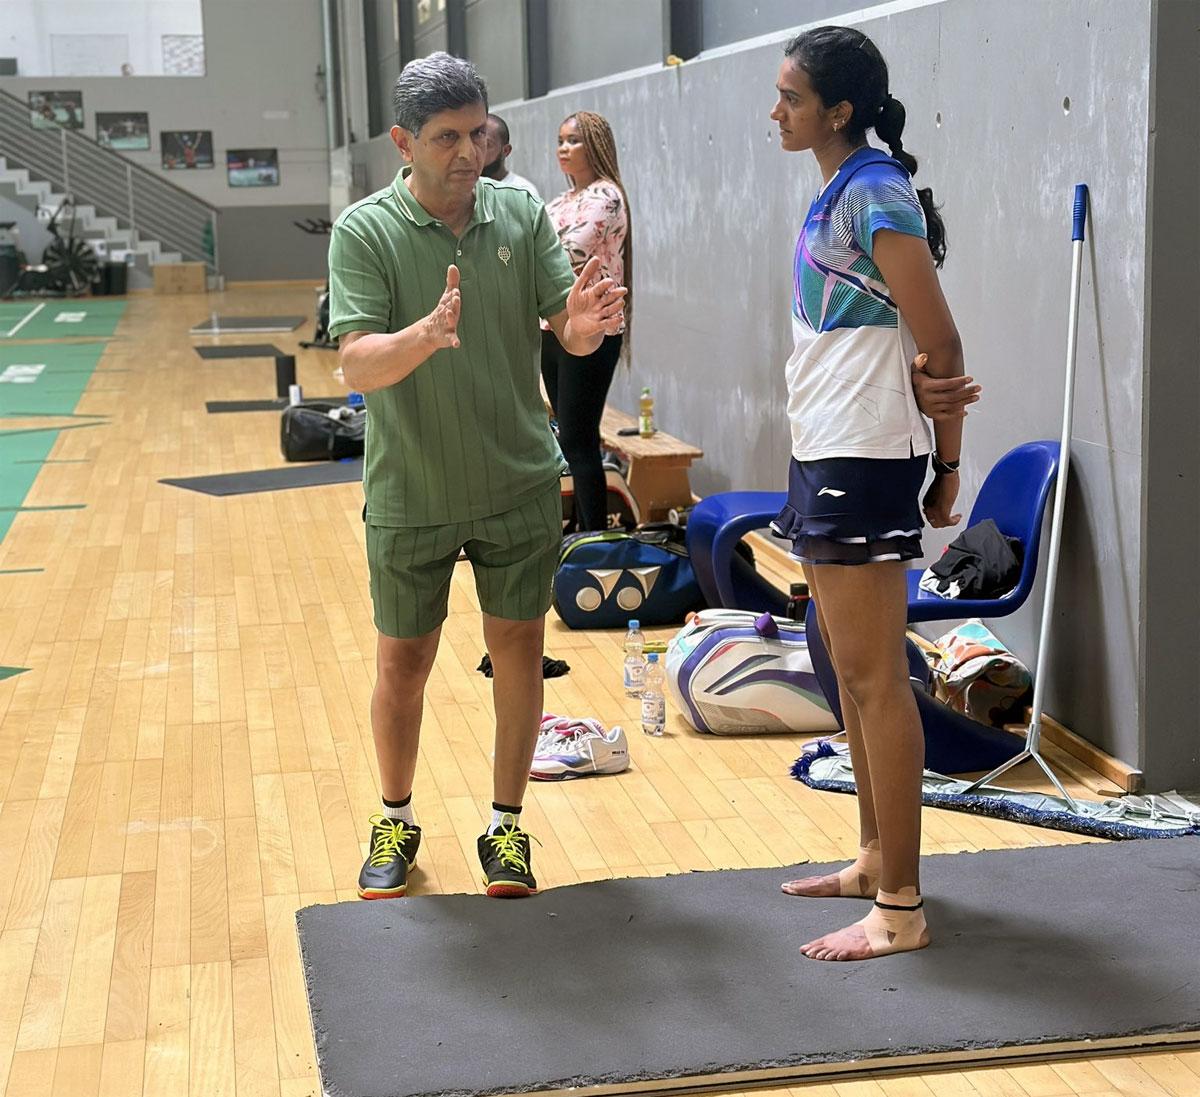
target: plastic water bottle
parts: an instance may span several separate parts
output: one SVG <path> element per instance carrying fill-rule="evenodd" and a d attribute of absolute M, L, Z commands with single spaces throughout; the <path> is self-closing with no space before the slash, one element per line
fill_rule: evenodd
<path fill-rule="evenodd" d="M 643 732 L 648 735 L 658 737 L 663 735 L 665 724 L 665 701 L 664 690 L 665 680 L 664 669 L 657 653 L 650 653 L 647 658 L 641 701 L 641 715 Z"/>
<path fill-rule="evenodd" d="M 649 387 L 644 387 L 641 392 L 639 402 L 639 434 L 643 437 L 651 437 L 656 430 L 654 419 L 654 400 Z"/>
<path fill-rule="evenodd" d="M 624 644 L 625 656 L 623 674 L 624 690 L 628 697 L 641 697 L 646 663 L 643 653 L 645 639 L 638 620 L 630 620 Z"/>
<path fill-rule="evenodd" d="M 353 409 L 362 409 L 365 405 L 365 400 L 362 393 L 355 391 L 350 391 L 347 396 L 347 406 Z"/>
<path fill-rule="evenodd" d="M 803 582 L 790 584 L 790 592 L 786 612 L 787 617 L 803 624 L 806 618 L 808 604 L 811 596 L 807 583 Z"/>

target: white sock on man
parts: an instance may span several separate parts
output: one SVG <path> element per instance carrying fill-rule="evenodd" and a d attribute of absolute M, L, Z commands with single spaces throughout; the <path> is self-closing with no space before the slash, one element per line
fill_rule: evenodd
<path fill-rule="evenodd" d="M 492 834 L 501 829 L 506 829 L 513 826 L 519 826 L 520 820 L 521 806 L 506 805 L 493 802 L 492 807 L 492 816 L 487 833 Z"/>
<path fill-rule="evenodd" d="M 392 801 L 382 798 L 382 813 L 385 818 L 403 822 L 410 827 L 415 824 L 415 819 L 412 804 L 412 794 L 410 793 L 406 798 L 400 801 Z"/>

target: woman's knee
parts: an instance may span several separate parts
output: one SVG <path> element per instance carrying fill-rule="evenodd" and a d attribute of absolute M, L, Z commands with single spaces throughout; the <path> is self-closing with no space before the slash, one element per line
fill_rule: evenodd
<path fill-rule="evenodd" d="M 841 654 L 836 664 L 836 670 L 841 687 L 860 711 L 895 705 L 912 695 L 906 666 L 895 660 Z"/>

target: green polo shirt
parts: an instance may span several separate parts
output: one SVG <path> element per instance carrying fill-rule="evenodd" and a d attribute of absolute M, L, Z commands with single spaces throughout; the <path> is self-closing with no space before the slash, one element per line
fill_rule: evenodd
<path fill-rule="evenodd" d="M 334 224 L 329 251 L 330 334 L 397 332 L 431 313 L 444 291 L 448 265 L 457 264 L 461 277 L 460 348 L 438 350 L 401 382 L 365 396 L 368 414 L 364 474 L 368 521 L 379 526 L 430 526 L 469 521 L 511 510 L 553 482 L 565 466 L 549 425 L 539 386 L 541 336 L 538 321 L 562 310 L 574 278 L 564 249 L 540 202 L 522 189 L 496 187 L 486 178 L 476 183 L 474 216 L 459 239 L 417 202 L 404 182 L 407 166 L 390 185 L 347 208 Z"/>

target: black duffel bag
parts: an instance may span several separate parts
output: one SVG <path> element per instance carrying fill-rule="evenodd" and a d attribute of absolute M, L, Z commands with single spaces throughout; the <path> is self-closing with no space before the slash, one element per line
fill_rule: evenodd
<path fill-rule="evenodd" d="M 285 408 L 281 421 L 281 449 L 286 461 L 336 460 L 363 455 L 366 424 L 366 411 L 324 401 L 310 401 Z M 340 418 L 331 417 L 329 412 L 338 408 Z"/>

